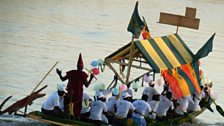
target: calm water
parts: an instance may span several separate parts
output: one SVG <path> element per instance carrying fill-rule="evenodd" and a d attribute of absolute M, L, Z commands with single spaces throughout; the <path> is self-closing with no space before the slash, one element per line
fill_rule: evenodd
<path fill-rule="evenodd" d="M 128 43 L 131 39 L 131 34 L 126 31 L 135 3 L 133 0 L 107 0 L 80 0 L 82 1 L 74 0 L 40 0 L 36 1 L 26 0 L 0 0 L 0 66 L 1 70 L 0 75 L 0 102 L 10 95 L 14 96 L 4 107 L 29 94 L 37 84 L 53 65 L 56 61 L 60 61 L 57 67 L 63 70 L 63 73 L 68 70 L 75 68 L 76 63 L 79 53 L 82 53 L 86 68 L 91 68 L 90 64 L 92 60 L 102 59 L 122 46 Z M 216 32 L 213 51 L 207 58 L 202 59 L 202 69 L 206 72 L 208 77 L 214 82 L 214 89 L 219 96 L 217 103 L 224 108 L 224 95 L 222 92 L 224 88 L 223 72 L 224 70 L 224 43 L 223 45 L 224 37 L 224 1 L 220 0 L 180 0 L 149 0 L 151 1 L 143 0 L 139 2 L 139 11 L 140 15 L 144 16 L 154 37 L 175 33 L 176 27 L 157 23 L 159 19 L 159 12 L 166 12 L 184 15 L 186 6 L 197 8 L 197 13 L 196 17 L 200 19 L 200 30 L 193 30 L 185 28 L 179 28 L 180 35 L 194 53 L 203 45 L 214 32 Z M 196 121 L 193 125 L 224 125 L 223 118 L 217 112 L 213 113 L 206 111 L 198 117 Z M 47 84 L 48 88 L 42 92 L 48 94 L 56 89 L 56 84 L 60 82 L 54 69 L 41 85 Z M 105 72 L 100 74 L 96 83 L 102 83 L 109 84 L 113 77 L 112 73 L 107 67 Z M 39 110 L 44 98 L 35 101 L 28 109 L 28 111 Z M 86 91 L 93 95 L 93 83 Z M 6 125 L 3 120 L 0 125 Z M 215 111 L 215 106 L 211 106 L 213 107 Z"/>

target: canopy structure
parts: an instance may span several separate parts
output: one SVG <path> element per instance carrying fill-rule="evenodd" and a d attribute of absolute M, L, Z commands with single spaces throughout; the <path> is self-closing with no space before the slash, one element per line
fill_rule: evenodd
<path fill-rule="evenodd" d="M 154 72 L 158 73 L 162 70 L 170 69 L 178 67 L 182 65 L 183 64 L 191 63 L 194 55 L 178 34 L 173 34 L 165 36 L 153 38 L 144 40 L 138 40 L 134 42 L 133 61 L 142 62 L 149 64 Z M 127 61 L 130 55 L 131 43 L 130 43 L 126 45 L 105 58 L 106 63 L 122 63 L 119 61 L 127 59 Z M 142 58 L 144 60 L 137 60 L 138 58 Z"/>
<path fill-rule="evenodd" d="M 147 39 L 134 41 L 134 45 L 132 48 L 130 43 L 124 46 L 105 58 L 106 63 L 114 72 L 118 77 L 123 84 L 124 82 L 118 73 L 112 65 L 112 63 L 117 63 L 121 66 L 129 66 L 124 60 L 134 61 L 130 67 L 134 67 L 140 69 L 147 70 L 147 72 L 161 73 L 170 83 L 170 85 L 173 89 L 174 95 L 178 98 L 184 96 L 188 96 L 196 92 L 201 93 L 200 86 L 200 80 L 199 71 L 198 60 L 208 55 L 212 50 L 213 40 L 215 35 L 214 33 L 201 49 L 194 55 L 178 34 L 173 34 L 165 36 Z M 141 66 L 142 63 L 148 64 L 151 68 Z M 130 52 L 131 48 L 134 50 L 130 60 Z M 140 62 L 139 65 L 134 64 L 134 62 Z M 127 83 L 128 86 L 131 82 Z"/>
<path fill-rule="evenodd" d="M 179 67 L 180 66 L 183 64 L 191 63 L 191 62 L 193 58 L 193 54 L 191 51 L 183 41 L 178 34 L 174 34 L 166 36 L 151 39 L 138 41 L 135 41 L 135 44 L 140 52 L 143 56 L 149 65 L 153 68 L 155 72 L 159 73 L 162 70 L 170 69 Z"/>

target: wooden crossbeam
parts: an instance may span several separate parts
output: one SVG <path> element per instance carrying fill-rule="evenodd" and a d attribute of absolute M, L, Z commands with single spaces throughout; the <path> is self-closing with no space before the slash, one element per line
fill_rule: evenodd
<path fill-rule="evenodd" d="M 196 8 L 194 8 L 186 7 L 186 9 L 185 16 L 174 14 L 167 13 L 161 12 L 160 14 L 160 18 L 158 23 L 161 23 L 171 25 L 177 26 L 177 33 L 178 31 L 178 27 L 184 27 L 194 29 L 199 29 L 199 27 L 200 19 L 196 18 Z"/>

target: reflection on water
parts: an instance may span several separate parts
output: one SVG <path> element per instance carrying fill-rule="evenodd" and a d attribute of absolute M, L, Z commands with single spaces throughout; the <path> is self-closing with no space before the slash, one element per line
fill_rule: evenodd
<path fill-rule="evenodd" d="M 79 53 L 82 52 L 86 68 L 92 67 L 89 64 L 94 60 L 105 57 L 127 43 L 131 40 L 131 34 L 126 31 L 128 23 L 136 1 L 130 1 L 123 0 L 117 1 L 113 0 L 107 1 L 91 1 L 87 0 L 77 1 L 66 0 L 62 1 L 46 1 L 42 0 L 36 1 L 22 1 L 0 0 L 0 66 L 1 70 L 0 75 L 0 102 L 10 95 L 14 96 L 4 107 L 28 95 L 56 61 L 60 61 L 57 67 L 63 70 L 63 74 L 68 70 L 75 68 L 76 63 Z M 158 36 L 162 36 L 176 32 L 176 27 L 155 23 L 158 22 L 160 12 L 166 12 L 184 15 L 186 6 L 198 8 L 196 17 L 201 19 L 199 31 L 185 28 L 179 28 L 179 34 L 194 53 L 201 47 L 214 32 L 216 32 L 213 51 L 207 58 L 202 59 L 202 68 L 213 81 L 215 90 L 219 96 L 217 103 L 224 107 L 224 96 L 222 92 L 224 80 L 222 79 L 224 68 L 222 67 L 224 63 L 224 43 L 223 45 L 224 37 L 224 18 L 223 14 L 224 8 L 224 1 L 220 0 L 193 0 L 183 1 L 173 0 L 168 2 L 165 0 L 156 0 L 146 1 L 142 0 L 139 5 L 139 11 L 141 15 L 145 17 L 151 31 L 153 37 Z M 193 125 L 224 125 L 221 117 L 217 112 L 213 113 L 206 111 L 198 117 L 198 121 Z M 48 88 L 44 92 L 48 95 L 56 89 L 56 84 L 61 82 L 54 71 L 46 78 L 42 85 L 48 84 Z M 109 84 L 113 78 L 113 73 L 106 68 L 105 72 L 100 74 L 96 83 L 101 83 Z M 35 101 L 33 105 L 29 107 L 28 111 L 39 110 L 44 97 Z M 90 95 L 94 94 L 93 88 L 94 83 L 86 90 Z M 140 92 L 134 96 L 140 97 Z M 213 107 L 215 111 L 215 106 L 211 106 Z"/>
<path fill-rule="evenodd" d="M 2 115 L 4 116 L 0 116 L 0 126 L 32 126 L 30 125 L 35 126 L 49 126 L 46 124 L 32 119 L 21 117 L 22 116 L 18 116 L 12 115 L 14 116 L 8 115 Z"/>

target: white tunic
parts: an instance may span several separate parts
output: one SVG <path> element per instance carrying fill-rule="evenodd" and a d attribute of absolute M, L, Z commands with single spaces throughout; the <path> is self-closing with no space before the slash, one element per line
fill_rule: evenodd
<path fill-rule="evenodd" d="M 90 117 L 89 118 L 93 120 L 102 120 L 102 114 L 103 112 L 107 112 L 108 110 L 105 102 L 103 102 L 99 100 L 95 101 L 93 101 L 91 102 Z"/>
<path fill-rule="evenodd" d="M 148 97 L 147 103 L 148 102 L 152 100 L 152 96 L 155 95 L 159 94 L 158 93 L 155 88 L 151 87 L 147 87 L 143 90 L 143 94 L 146 94 Z"/>
<path fill-rule="evenodd" d="M 133 104 L 135 108 L 135 111 L 137 111 L 137 113 L 134 112 L 133 115 L 134 116 L 138 118 L 144 118 L 144 115 L 147 113 L 151 112 L 151 107 L 150 106 L 146 101 L 142 100 L 136 100 L 136 102 L 135 100 Z"/>
<path fill-rule="evenodd" d="M 42 108 L 46 110 L 53 110 L 55 106 L 58 106 L 59 108 L 63 108 L 62 104 L 63 106 L 63 97 L 61 97 L 59 96 L 57 91 L 56 91 L 52 93 L 46 100 L 42 105 Z"/>
<path fill-rule="evenodd" d="M 156 110 L 158 106 L 159 101 L 155 101 L 153 100 L 149 102 L 149 104 L 153 112 L 156 112 Z M 154 113 L 150 114 L 151 115 L 148 114 L 146 115 L 152 119 L 155 119 L 156 118 L 156 114 Z"/>
<path fill-rule="evenodd" d="M 129 111 L 130 110 L 135 110 L 135 109 L 134 105 L 130 102 L 126 100 L 121 100 L 115 105 L 117 106 L 117 110 L 116 115 L 122 118 L 126 118 Z"/>
<path fill-rule="evenodd" d="M 188 107 L 188 111 L 201 111 L 201 108 L 199 104 L 201 99 L 205 97 L 205 92 L 204 94 L 203 90 L 201 94 L 196 93 L 196 97 L 193 98 L 193 96 L 190 97 L 193 99 L 194 103 L 192 104 L 190 101 Z"/>
<path fill-rule="evenodd" d="M 82 102 L 82 106 L 81 113 L 86 113 L 90 111 L 90 108 L 88 104 L 90 98 L 88 94 L 87 93 L 83 93 Z M 87 104 L 86 105 L 86 103 L 87 103 Z"/>
<path fill-rule="evenodd" d="M 187 111 L 187 109 L 190 101 L 193 105 L 194 103 L 190 96 L 185 96 L 177 100 L 177 103 L 179 103 L 179 107 L 176 108 L 175 111 L 177 114 L 183 115 L 185 111 L 186 113 Z"/>
<path fill-rule="evenodd" d="M 160 98 L 160 100 L 157 107 L 156 112 L 158 115 L 162 116 L 166 116 L 166 114 L 170 107 L 173 111 L 174 107 L 173 102 L 166 98 L 165 96 L 161 95 Z"/>
<path fill-rule="evenodd" d="M 116 106 L 116 102 L 117 104 L 119 100 L 116 100 L 116 96 L 113 96 L 109 98 L 107 102 L 108 111 L 114 113 L 115 113 L 114 107 Z"/>

